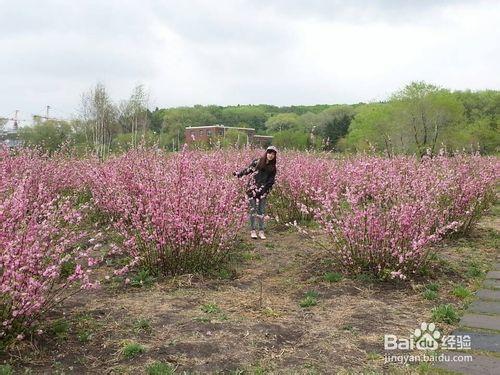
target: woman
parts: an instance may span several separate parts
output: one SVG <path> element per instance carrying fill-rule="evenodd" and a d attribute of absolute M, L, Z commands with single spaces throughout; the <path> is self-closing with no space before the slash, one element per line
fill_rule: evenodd
<path fill-rule="evenodd" d="M 238 173 L 234 172 L 232 173 L 239 178 L 247 174 L 253 173 L 253 178 L 249 179 L 246 192 L 249 199 L 249 215 L 251 231 L 251 238 L 258 238 L 256 232 L 255 218 L 257 218 L 259 232 L 258 236 L 262 239 L 266 239 L 264 232 L 264 219 L 267 196 L 275 181 L 276 169 L 276 158 L 277 150 L 274 146 L 270 146 L 266 149 L 266 153 L 261 158 L 254 159 L 249 166 Z"/>

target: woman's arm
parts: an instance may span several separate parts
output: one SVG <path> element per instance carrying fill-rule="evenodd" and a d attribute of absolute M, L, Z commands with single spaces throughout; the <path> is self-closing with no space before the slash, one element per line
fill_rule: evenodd
<path fill-rule="evenodd" d="M 241 172 L 236 173 L 236 176 L 239 178 L 245 175 L 247 175 L 255 171 L 258 159 L 254 159 L 250 164 L 249 166 L 240 171 Z"/>

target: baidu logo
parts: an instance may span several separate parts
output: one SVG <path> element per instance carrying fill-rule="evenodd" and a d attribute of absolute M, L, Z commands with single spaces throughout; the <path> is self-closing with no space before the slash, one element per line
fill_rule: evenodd
<path fill-rule="evenodd" d="M 404 350 L 412 350 L 416 349 L 421 350 L 436 350 L 439 346 L 439 340 L 441 337 L 441 333 L 436 328 L 434 323 L 429 324 L 424 322 L 411 334 L 409 339 L 403 338 L 399 338 L 395 335 L 384 335 L 384 350 L 391 350 L 399 349 Z"/>
<path fill-rule="evenodd" d="M 445 349 L 471 349 L 470 335 L 453 335 L 443 336 L 433 323 L 428 323 L 422 322 L 419 328 L 415 329 L 409 338 L 399 338 L 395 335 L 391 334 L 384 335 L 384 349 L 387 350 L 437 350 L 438 348 Z"/>

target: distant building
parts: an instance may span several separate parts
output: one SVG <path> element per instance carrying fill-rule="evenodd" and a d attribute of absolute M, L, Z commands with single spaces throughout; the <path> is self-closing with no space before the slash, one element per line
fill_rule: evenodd
<path fill-rule="evenodd" d="M 258 145 L 264 148 L 272 144 L 273 136 L 258 135 L 254 135 L 253 138 L 253 144 Z"/>
<path fill-rule="evenodd" d="M 195 142 L 206 142 L 215 141 L 218 139 L 224 139 L 225 135 L 228 130 L 237 130 L 246 134 L 245 144 L 262 147 L 266 147 L 271 144 L 273 136 L 255 135 L 255 128 L 232 127 L 216 124 L 216 125 L 189 127 L 185 127 L 185 142 L 189 145 Z"/>

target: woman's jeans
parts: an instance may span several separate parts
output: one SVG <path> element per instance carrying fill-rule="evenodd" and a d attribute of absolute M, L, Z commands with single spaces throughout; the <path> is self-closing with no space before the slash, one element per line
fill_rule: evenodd
<path fill-rule="evenodd" d="M 264 230 L 264 220 L 266 201 L 266 197 L 262 198 L 249 198 L 249 214 L 250 224 L 251 230 L 256 230 L 256 222 L 257 220 L 259 230 Z"/>

